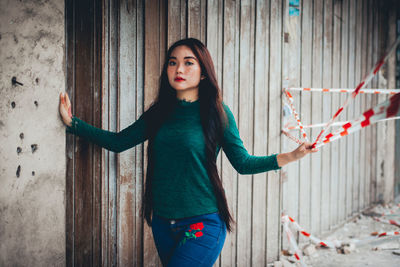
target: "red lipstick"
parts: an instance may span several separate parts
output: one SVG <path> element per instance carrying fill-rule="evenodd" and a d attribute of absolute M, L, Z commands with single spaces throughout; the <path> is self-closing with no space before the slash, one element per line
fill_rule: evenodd
<path fill-rule="evenodd" d="M 183 81 L 186 80 L 181 77 L 177 77 L 176 76 L 175 81 Z"/>

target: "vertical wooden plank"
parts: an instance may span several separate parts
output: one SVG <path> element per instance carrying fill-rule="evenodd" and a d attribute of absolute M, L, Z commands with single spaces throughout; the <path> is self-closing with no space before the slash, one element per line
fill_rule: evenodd
<path fill-rule="evenodd" d="M 335 142 L 331 144 L 331 181 L 330 185 L 331 191 L 330 196 L 330 209 L 331 213 L 330 222 L 330 229 L 339 223 L 340 211 L 344 208 L 341 196 L 344 196 L 342 189 L 344 180 L 340 175 L 341 159 L 344 155 L 340 154 L 340 142 Z M 332 15 L 333 23 L 332 60 L 332 81 L 331 86 L 334 88 L 339 88 L 341 84 L 341 62 L 341 29 L 343 17 L 342 14 L 342 1 L 333 1 L 333 11 Z M 331 94 L 332 101 L 330 117 L 333 115 L 340 106 L 339 102 L 340 98 L 340 94 Z"/>
<path fill-rule="evenodd" d="M 161 70 L 160 66 L 162 66 L 163 62 L 161 53 L 167 40 L 163 32 L 167 28 L 165 22 L 167 18 L 163 16 L 164 12 L 167 13 L 167 7 L 161 4 L 165 1 L 155 0 L 145 1 L 145 27 L 144 34 L 145 38 L 144 63 L 144 88 L 147 88 L 144 92 L 144 110 L 147 110 L 150 105 L 155 98 L 158 90 L 158 79 L 154 78 L 159 76 Z M 157 253 L 152 234 L 152 230 L 144 220 L 143 225 L 143 266 L 161 266 L 161 263 Z M 147 152 L 148 142 L 146 142 L 143 148 L 144 160 L 144 166 L 147 166 Z M 146 167 L 143 170 L 143 186 L 145 185 L 146 175 Z M 171 33 L 172 37 L 175 38 L 175 34 Z M 171 34 L 169 30 L 167 34 Z M 168 12 L 170 12 L 169 7 L 168 8 Z"/>
<path fill-rule="evenodd" d="M 121 98 L 119 99 L 120 111 L 120 129 L 124 129 L 132 123 L 142 114 L 143 106 L 143 82 L 142 78 L 143 50 L 143 30 L 142 1 L 122 0 L 119 7 L 120 13 L 120 20 L 119 77 L 119 85 Z M 118 261 L 120 266 L 134 265 L 141 262 L 142 221 L 139 213 L 140 205 L 136 205 L 136 199 L 141 197 L 141 191 L 142 184 L 137 182 L 142 180 L 142 167 L 136 161 L 142 162 L 141 154 L 136 153 L 142 150 L 141 144 L 133 149 L 121 154 L 119 163 L 120 173 L 119 195 L 118 199 L 119 203 L 118 234 Z"/>
<path fill-rule="evenodd" d="M 197 0 L 193 1 L 188 1 L 187 4 L 187 19 L 188 23 L 187 27 L 188 31 L 187 37 L 191 37 L 196 38 L 205 42 L 205 29 L 207 24 L 205 18 L 205 12 L 206 14 L 205 5 L 205 0 Z M 218 19 L 218 16 L 214 17 L 212 14 L 208 14 L 207 19 L 213 18 Z M 209 8 L 209 11 L 213 12 L 213 10 Z"/>
<path fill-rule="evenodd" d="M 302 5 L 302 19 L 301 58 L 301 87 L 310 87 L 312 74 L 311 72 L 312 64 L 312 27 L 313 5 L 312 0 L 301 1 Z M 311 225 L 310 218 L 311 220 L 311 173 L 310 169 L 311 165 L 311 157 L 309 156 L 300 160 L 300 181 L 299 196 L 300 194 L 299 203 L 299 223 L 306 229 L 310 229 Z M 303 92 L 301 99 L 301 116 L 303 123 L 311 123 L 311 92 Z M 300 236 L 300 241 L 303 242 L 307 240 L 304 236 Z M 312 138 L 308 131 L 310 140 Z"/>
<path fill-rule="evenodd" d="M 85 265 L 92 265 L 93 261 L 92 256 L 93 252 L 92 241 L 93 219 L 92 214 L 94 205 L 93 201 L 93 144 L 82 138 L 76 137 L 76 145 L 79 149 L 75 155 L 75 172 L 76 174 L 74 184 L 74 264 Z M 80 40 L 75 45 L 75 99 L 71 100 L 75 103 L 75 114 L 83 120 L 93 124 L 93 96 L 94 91 L 93 62 L 93 46 L 94 10 L 92 3 L 76 1 L 75 4 L 75 34 L 76 40 Z"/>
<path fill-rule="evenodd" d="M 341 78 L 340 83 L 341 87 L 348 88 L 348 82 L 349 52 L 348 48 L 349 46 L 349 0 L 343 0 L 342 5 L 341 26 L 342 24 L 341 35 L 341 51 L 340 66 L 341 64 L 340 73 Z M 347 216 L 347 209 L 349 194 L 348 195 L 349 190 L 348 189 L 350 185 L 349 180 L 349 173 L 347 172 L 348 166 L 348 160 L 347 150 L 348 138 L 343 138 L 339 140 L 340 152 L 340 167 L 339 174 L 341 178 L 341 186 L 339 191 L 340 207 L 339 221 L 341 222 L 345 220 Z M 342 105 L 347 97 L 347 94 L 340 94 L 340 105 Z M 338 118 L 341 120 L 345 120 L 347 117 L 347 109 L 344 109 L 343 114 Z M 337 108 L 332 111 L 337 112 Z"/>
<path fill-rule="evenodd" d="M 268 89 L 266 70 L 268 64 L 267 57 L 267 39 L 266 32 L 268 19 L 267 10 L 267 1 L 257 1 L 254 8 L 256 12 L 255 17 L 254 58 L 254 84 L 255 88 L 254 97 L 254 155 L 267 155 L 267 146 L 266 141 L 268 137 Z M 251 262 L 252 266 L 266 266 L 266 257 L 265 259 L 267 229 L 266 228 L 266 218 L 267 210 L 265 204 L 267 200 L 266 192 L 267 180 L 267 173 L 260 173 L 254 175 L 252 187 L 253 194 L 252 205 L 252 239 Z"/>
<path fill-rule="evenodd" d="M 93 110 L 94 123 L 100 127 L 102 127 L 102 105 L 101 107 L 102 99 L 102 87 L 103 67 L 102 63 L 103 49 L 103 27 L 102 23 L 103 19 L 103 11 L 102 2 L 96 1 L 94 4 L 94 32 L 93 36 L 94 40 L 93 49 L 93 95 L 92 95 L 94 103 Z M 103 149 L 98 146 L 94 146 L 93 153 L 94 153 L 93 166 L 94 177 L 93 188 L 93 229 L 92 233 L 93 239 L 92 243 L 93 245 L 93 265 L 97 266 L 101 264 L 102 238 L 102 209 L 101 204 L 103 199 L 102 188 L 103 173 L 102 169 L 103 163 Z"/>
<path fill-rule="evenodd" d="M 336 202 L 336 198 L 332 198 L 337 189 L 337 177 L 331 176 L 331 156 L 333 146 L 337 143 L 322 147 L 322 151 L 320 151 L 320 155 L 322 158 L 321 187 L 321 231 L 325 231 L 329 229 L 331 217 L 336 215 L 333 209 L 331 211 L 331 201 Z M 332 37 L 333 32 L 332 28 L 333 20 L 333 4 L 332 0 L 325 0 L 323 8 L 323 54 L 322 77 L 321 85 L 325 88 L 332 88 Z M 328 121 L 332 116 L 331 107 L 333 98 L 337 94 L 326 93 L 322 93 L 322 121 L 324 122 Z"/>
<path fill-rule="evenodd" d="M 282 28 L 282 2 L 278 0 L 271 0 L 270 15 L 270 42 L 270 51 L 273 51 L 270 55 L 269 90 L 268 139 L 268 153 L 271 154 L 280 152 L 280 131 L 281 127 L 280 123 L 281 105 L 281 90 L 282 86 L 281 79 L 281 50 Z M 278 258 L 280 245 L 279 241 L 280 233 L 280 202 L 280 173 L 276 172 L 268 172 L 267 189 L 268 187 L 267 196 L 267 262 L 275 261 Z"/>
<path fill-rule="evenodd" d="M 377 129 L 377 151 L 376 157 L 377 163 L 376 167 L 377 185 L 377 202 L 384 202 L 385 171 L 386 152 L 386 145 L 385 145 L 387 141 L 386 136 L 387 130 L 387 122 L 382 122 L 376 125 Z M 387 45 L 386 32 L 387 34 L 387 15 L 384 9 L 385 4 L 380 0 L 378 6 L 379 13 L 379 17 L 378 22 L 379 26 L 378 31 L 378 58 L 382 57 Z M 382 67 L 377 74 L 378 78 L 378 88 L 387 88 L 387 80 L 384 76 Z M 380 103 L 384 101 L 386 97 L 379 94 L 377 98 L 377 103 Z M 385 69 L 387 66 L 386 62 Z"/>
<path fill-rule="evenodd" d="M 371 162 L 374 155 L 372 155 L 372 127 L 368 127 L 366 130 L 366 134 L 365 145 L 366 149 L 365 154 L 366 157 L 365 162 L 366 169 L 365 174 L 365 193 L 364 191 L 365 199 L 365 205 L 366 207 L 370 206 L 371 202 L 370 196 L 371 184 L 371 171 L 372 169 Z M 371 69 L 374 63 L 372 61 L 373 52 L 372 48 L 373 24 L 373 11 L 372 0 L 368 0 L 367 3 L 367 41 L 366 62 L 367 70 Z M 366 109 L 372 107 L 372 99 L 371 94 L 367 94 L 365 98 L 366 105 Z M 370 83 L 370 87 L 374 86 L 372 80 Z"/>
<path fill-rule="evenodd" d="M 136 12 L 133 1 L 125 0 L 119 2 L 120 21 L 119 48 L 119 91 L 121 96 L 118 100 L 120 113 L 119 120 L 120 130 L 125 128 L 131 124 L 136 118 L 136 90 L 133 77 L 136 70 L 136 26 Z M 119 184 L 118 188 L 119 196 L 117 200 L 119 208 L 118 211 L 118 265 L 125 266 L 134 264 L 133 251 L 136 251 L 133 246 L 135 243 L 133 239 L 134 235 L 133 219 L 134 203 L 133 192 L 135 189 L 133 181 L 133 175 L 134 169 L 131 167 L 135 165 L 135 150 L 133 149 L 119 155 Z"/>
<path fill-rule="evenodd" d="M 368 129 L 364 129 L 359 132 L 359 143 L 360 147 L 359 162 L 360 162 L 359 169 L 360 184 L 359 189 L 359 210 L 364 209 L 365 205 L 365 193 L 366 167 L 366 130 Z M 367 10 L 367 0 L 363 0 L 361 4 L 361 19 L 362 23 L 361 36 L 361 55 L 360 53 L 361 61 L 361 73 L 362 77 L 360 77 L 360 81 L 366 74 L 369 69 L 367 69 L 366 56 L 367 52 L 367 33 L 368 25 L 367 21 L 368 17 Z M 359 94 L 360 102 L 360 116 L 366 109 L 366 98 L 365 94 Z M 368 84 L 370 87 L 371 83 Z"/>
<path fill-rule="evenodd" d="M 372 125 L 372 154 L 375 156 L 371 160 L 371 190 L 370 194 L 372 203 L 376 203 L 377 189 L 377 174 L 376 170 L 377 166 L 376 156 L 377 150 L 377 125 Z M 378 2 L 377 0 L 373 0 L 373 22 L 374 20 L 373 27 L 373 57 L 372 64 L 376 63 L 378 59 L 378 37 L 379 21 Z M 373 88 L 376 88 L 377 84 L 378 77 L 376 75 L 372 80 L 372 84 Z M 376 96 L 372 96 L 371 106 L 375 106 L 377 104 L 377 100 Z"/>
<path fill-rule="evenodd" d="M 67 206 L 66 227 L 66 241 L 67 265 L 81 264 L 79 265 L 100 265 L 102 244 L 101 231 L 101 211 L 98 203 L 101 203 L 101 169 L 102 165 L 101 148 L 92 144 L 86 140 L 77 136 L 67 135 L 67 183 L 66 202 Z M 102 6 L 98 2 L 84 3 L 73 1 L 66 1 L 66 14 L 67 36 L 66 41 L 67 91 L 72 101 L 72 113 L 84 120 L 96 126 L 101 127 L 102 110 L 100 105 L 102 68 L 101 60 L 102 46 Z"/>
<path fill-rule="evenodd" d="M 355 45 L 356 23 L 356 1 L 350 1 L 349 20 L 349 49 L 348 53 L 349 57 L 348 66 L 349 64 L 348 75 L 348 83 L 347 85 L 351 88 L 355 88 Z M 354 135 L 350 135 L 347 139 L 347 175 L 348 173 L 347 182 L 347 202 L 346 204 L 347 216 L 351 216 L 353 212 L 353 206 L 354 195 L 353 197 L 354 189 L 354 168 L 356 167 L 354 164 Z M 354 118 L 354 105 L 349 105 L 347 108 L 347 120 L 350 120 Z"/>
<path fill-rule="evenodd" d="M 119 52 L 119 41 L 118 39 L 120 27 L 119 7 L 117 2 L 109 1 L 109 19 L 110 17 L 109 25 L 110 29 L 109 36 L 109 43 L 108 80 L 108 111 L 107 115 L 109 131 L 117 132 L 119 125 L 118 116 L 119 118 L 119 105 L 118 100 L 120 95 L 118 83 L 119 64 L 119 60 L 118 56 Z M 118 157 L 116 153 L 107 150 L 108 158 L 108 206 L 108 218 L 109 228 L 108 245 L 109 263 L 115 265 L 118 263 L 118 235 L 117 231 L 118 213 L 118 186 L 119 182 L 117 178 L 119 176 Z"/>
<path fill-rule="evenodd" d="M 66 162 L 66 199 L 65 197 L 66 205 L 66 266 L 72 266 L 74 262 L 74 196 L 73 198 L 74 190 L 74 183 L 75 175 L 74 171 L 75 157 L 74 148 L 75 150 L 75 137 L 71 135 L 66 135 L 66 153 L 67 157 Z M 72 113 L 76 115 L 75 89 L 74 91 L 75 80 L 74 47 L 76 42 L 74 32 L 75 31 L 74 8 L 75 1 L 74 0 L 65 1 L 66 32 L 66 36 L 65 40 L 66 44 L 66 65 L 67 69 L 66 74 L 66 92 L 69 96 L 72 102 Z"/>
<path fill-rule="evenodd" d="M 168 10 L 167 15 L 167 24 L 168 22 L 167 30 L 168 34 L 167 35 L 167 46 L 170 47 L 174 42 L 183 38 L 186 38 L 187 34 L 186 22 L 187 14 L 187 8 L 185 0 L 173 0 L 167 2 L 167 6 Z"/>
<path fill-rule="evenodd" d="M 311 83 L 312 87 L 322 87 L 322 75 L 323 53 L 323 46 L 322 42 L 323 38 L 323 1 L 314 0 L 313 5 L 313 36 L 312 40 L 313 44 L 312 51 L 312 81 Z M 329 177 L 322 177 L 321 172 L 322 160 L 321 162 L 322 151 L 320 153 L 311 155 L 311 226 L 310 231 L 316 234 L 320 234 L 321 220 L 321 179 L 329 179 Z M 320 92 L 311 93 L 312 100 L 311 101 L 312 114 L 311 119 L 312 124 L 320 123 L 322 119 L 322 97 Z M 313 128 L 311 132 L 312 139 L 313 141 L 321 130 Z M 327 150 L 324 148 L 320 150 Z"/>
<path fill-rule="evenodd" d="M 302 10 L 299 16 L 289 16 L 289 0 L 285 0 L 283 8 L 283 30 L 284 34 L 283 51 L 282 75 L 283 87 L 300 87 L 300 67 L 301 45 L 301 22 Z M 299 216 L 299 209 L 298 205 L 299 195 L 299 162 L 297 161 L 286 165 L 281 171 L 282 191 L 282 211 L 290 216 L 298 220 Z M 292 151 L 299 145 L 282 135 L 281 140 L 282 152 L 287 152 Z M 294 98 L 297 111 L 300 111 L 300 93 L 294 93 L 295 97 Z M 289 245 L 285 235 L 282 235 L 282 247 L 287 250 Z M 289 114 L 283 118 L 283 123 L 290 121 L 294 121 L 292 114 Z M 300 138 L 299 132 L 293 132 L 291 133 Z"/>
<path fill-rule="evenodd" d="M 109 14 L 110 10 L 109 5 L 109 1 L 103 1 L 103 46 L 102 52 L 103 56 L 103 63 L 102 61 L 103 68 L 102 91 L 102 123 L 103 129 L 108 129 L 108 108 L 109 104 L 108 99 L 108 88 L 109 74 L 108 70 L 109 54 L 109 37 L 110 31 Z M 102 208 L 101 213 L 102 211 L 102 265 L 105 266 L 109 264 L 109 254 L 108 252 L 109 248 L 108 243 L 110 226 L 109 228 L 108 197 L 108 156 L 109 154 L 107 150 L 103 150 L 102 153 L 103 158 L 102 163 Z"/>
<path fill-rule="evenodd" d="M 139 143 L 135 148 L 134 186 L 135 190 L 134 199 L 134 234 L 133 238 L 134 246 L 134 265 L 139 266 L 143 266 L 143 250 L 144 222 L 141 215 L 142 197 L 144 190 L 144 180 L 143 149 L 144 145 Z M 136 99 L 136 108 L 135 113 L 136 115 L 135 120 L 137 120 L 144 110 L 144 87 L 145 61 L 144 57 L 145 53 L 145 49 L 144 45 L 145 41 L 145 0 L 136 0 L 136 10 L 137 14 L 136 19 L 136 32 L 137 30 L 136 39 L 136 50 L 137 48 L 136 57 L 137 67 L 135 75 Z M 165 38 L 160 40 L 165 42 Z M 161 31 L 165 34 L 165 30 Z"/>
<path fill-rule="evenodd" d="M 198 27 L 199 32 L 195 34 L 200 38 L 203 34 L 203 28 L 207 28 L 207 36 L 203 37 L 206 41 L 205 43 L 210 53 L 213 60 L 215 71 L 216 69 L 217 80 L 219 85 L 222 91 L 222 85 L 221 81 L 222 73 L 222 54 L 223 56 L 222 47 L 223 38 L 222 35 L 222 16 L 223 18 L 222 2 L 213 0 L 207 3 L 207 10 L 203 10 L 204 6 L 204 1 L 199 2 L 199 7 L 201 11 L 201 14 L 197 20 L 192 23 L 198 23 L 205 24 L 199 28 Z M 226 193 L 227 187 L 231 186 L 226 184 L 223 176 L 222 163 L 222 151 L 218 155 L 216 162 L 219 167 L 219 174 L 223 182 L 225 191 Z M 213 266 L 220 266 L 223 255 L 222 251 Z M 232 204 L 229 200 L 227 195 L 228 205 L 231 211 Z M 228 233 L 224 244 L 227 244 L 227 240 L 230 235 Z M 208 14 L 206 18 L 203 23 L 204 13 Z M 190 17 L 190 6 L 188 16 Z"/>
<path fill-rule="evenodd" d="M 119 7 L 116 2 L 110 0 L 109 5 L 109 45 L 108 49 L 109 57 L 107 64 L 108 72 L 108 82 L 107 86 L 108 92 L 108 107 L 106 120 L 108 124 L 108 130 L 116 132 L 118 129 L 119 106 L 118 102 L 119 92 L 118 82 L 119 62 L 118 56 L 119 44 L 118 38 L 119 34 Z M 108 250 L 109 264 L 117 265 L 118 259 L 117 223 L 118 219 L 118 180 L 117 178 L 119 174 L 118 161 L 118 157 L 116 153 L 107 150 L 108 158 L 108 176 L 107 174 L 108 182 L 108 224 L 109 228 L 108 239 Z"/>
<path fill-rule="evenodd" d="M 214 61 L 214 66 L 218 61 L 218 44 L 219 40 L 218 36 L 219 32 L 218 33 L 219 25 L 219 16 L 218 1 L 209 1 L 207 7 L 207 36 L 206 41 L 207 39 L 207 49 L 210 51 L 211 57 Z M 192 4 L 189 4 L 189 18 L 191 17 L 190 10 L 190 6 L 191 8 Z M 199 24 L 199 23 L 198 19 L 197 21 L 193 21 L 193 23 Z M 199 34 L 199 30 L 198 32 L 193 32 L 193 34 Z M 191 23 L 189 19 L 189 24 Z M 191 37 L 193 36 L 188 35 Z M 215 65 L 214 68 L 216 67 Z"/>
<path fill-rule="evenodd" d="M 383 199 L 386 204 L 394 200 L 394 188 L 395 184 L 394 182 L 395 174 L 394 169 L 395 171 L 395 135 L 396 137 L 395 128 L 395 121 L 388 121 L 387 123 L 386 140 L 385 144 L 386 148 L 384 172 L 384 180 L 385 182 L 383 195 L 384 195 Z M 386 19 L 388 27 L 384 29 L 386 36 L 386 43 L 385 52 L 396 40 L 396 5 L 400 5 L 395 1 L 391 0 L 386 3 L 385 8 L 387 13 Z M 387 70 L 385 74 L 387 82 L 387 88 L 396 88 L 396 56 L 394 52 L 388 59 L 387 64 Z M 386 99 L 389 97 L 385 97 Z"/>
<path fill-rule="evenodd" d="M 396 163 L 400 162 L 400 120 L 396 120 L 395 125 L 396 136 L 395 137 L 395 163 Z M 400 194 L 400 164 L 395 164 L 395 185 L 394 192 L 395 200 L 396 202 Z M 397 24 L 399 23 L 400 15 L 400 5 L 398 4 L 396 5 L 397 15 Z M 398 75 L 397 74 L 396 81 L 396 88 L 400 88 L 400 83 Z M 398 25 L 397 29 L 396 36 L 400 36 L 400 25 Z M 395 63 L 397 68 L 399 63 L 400 59 L 398 57 Z M 398 55 L 399 51 L 400 48 L 397 48 L 396 54 Z"/>
<path fill-rule="evenodd" d="M 223 60 L 222 81 L 223 99 L 225 104 L 229 106 L 237 121 L 238 119 L 238 106 L 236 101 L 238 94 L 238 80 L 236 75 L 238 63 L 237 49 L 238 45 L 238 39 L 236 38 L 237 30 L 237 24 L 239 20 L 237 14 L 238 10 L 236 6 L 238 2 L 231 0 L 225 0 L 224 5 L 223 13 L 224 18 L 223 33 Z M 238 175 L 230 163 L 225 154 L 221 155 L 222 161 L 222 177 L 228 203 L 233 218 L 237 223 L 237 195 Z M 227 235 L 221 255 L 221 266 L 232 266 L 236 265 L 236 261 L 237 231 L 238 225 L 235 225 L 234 231 Z"/>
<path fill-rule="evenodd" d="M 360 132 L 355 132 L 352 139 L 354 141 L 353 154 L 353 206 L 353 213 L 358 212 L 360 208 L 360 168 L 362 164 L 360 161 Z M 354 88 L 361 82 L 362 78 L 361 68 L 362 34 L 362 0 L 357 0 L 356 7 L 356 13 L 355 38 L 355 65 Z M 350 105 L 353 107 L 353 118 L 357 118 L 361 114 L 360 99 L 361 94 L 357 96 Z"/>
<path fill-rule="evenodd" d="M 253 89 L 254 78 L 252 74 L 254 70 L 253 62 L 254 56 L 254 33 L 253 27 L 254 9 L 252 0 L 242 0 L 240 8 L 240 47 L 239 78 L 240 111 L 238 119 L 238 126 L 244 145 L 250 153 L 253 153 L 253 128 L 254 124 L 253 109 L 254 94 Z M 252 236 L 250 235 L 252 224 L 252 201 L 252 175 L 240 175 L 238 182 L 238 233 L 237 253 L 238 265 L 249 266 L 251 263 L 251 250 Z"/>

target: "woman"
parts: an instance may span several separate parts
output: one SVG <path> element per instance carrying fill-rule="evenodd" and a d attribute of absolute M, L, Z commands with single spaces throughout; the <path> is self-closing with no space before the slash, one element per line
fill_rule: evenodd
<path fill-rule="evenodd" d="M 212 266 L 218 257 L 224 244 L 227 229 L 230 233 L 234 222 L 229 210 L 224 189 L 217 170 L 216 159 L 221 146 L 232 165 L 241 174 L 253 174 L 278 169 L 288 163 L 299 159 L 311 152 L 316 152 L 309 143 L 304 143 L 292 152 L 265 156 L 255 156 L 249 155 L 240 138 L 234 117 L 228 106 L 223 103 L 212 60 L 208 50 L 198 39 L 188 38 L 176 42 L 169 48 L 161 75 L 158 96 L 149 108 L 130 126 L 117 133 L 107 131 L 93 127 L 71 114 L 69 96 L 60 94 L 60 113 L 69 133 L 84 137 L 102 147 L 115 152 L 122 152 L 148 139 L 148 164 L 142 213 L 152 230 L 156 248 L 164 266 Z"/>

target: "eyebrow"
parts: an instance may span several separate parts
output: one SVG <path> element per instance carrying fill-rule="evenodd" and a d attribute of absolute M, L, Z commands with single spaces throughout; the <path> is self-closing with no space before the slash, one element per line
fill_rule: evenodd
<path fill-rule="evenodd" d="M 187 56 L 183 58 L 186 59 L 191 59 L 189 58 L 196 60 L 196 58 L 191 56 Z M 169 59 L 176 59 L 176 57 L 171 57 L 173 56 L 169 57 Z"/>

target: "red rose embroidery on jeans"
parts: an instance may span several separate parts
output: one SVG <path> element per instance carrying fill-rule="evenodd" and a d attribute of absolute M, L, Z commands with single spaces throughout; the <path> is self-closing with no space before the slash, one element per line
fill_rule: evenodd
<path fill-rule="evenodd" d="M 181 240 L 181 244 L 185 244 L 186 240 L 191 238 L 195 238 L 203 236 L 203 234 L 201 231 L 204 227 L 203 223 L 201 222 L 197 223 L 195 223 L 190 225 L 190 229 L 188 231 L 184 233 L 184 237 L 182 241 Z"/>

